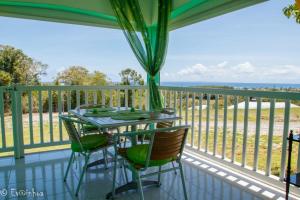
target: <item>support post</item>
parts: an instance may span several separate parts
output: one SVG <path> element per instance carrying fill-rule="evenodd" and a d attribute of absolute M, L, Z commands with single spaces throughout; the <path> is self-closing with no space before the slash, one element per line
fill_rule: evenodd
<path fill-rule="evenodd" d="M 15 86 L 11 89 L 11 101 L 12 99 L 11 106 L 12 115 L 13 131 L 14 151 L 14 155 L 16 159 L 19 159 L 24 157 L 24 147 L 23 132 L 22 113 L 22 100 L 21 96 L 20 91 L 19 92 Z"/>
<path fill-rule="evenodd" d="M 151 102 L 150 97 L 149 81 L 150 77 L 147 73 L 147 78 L 148 94 L 148 103 L 149 101 L 148 105 L 147 110 L 150 110 L 151 106 L 150 107 Z M 155 77 L 155 81 L 158 87 L 160 84 L 160 73 L 159 71 Z M 152 124 L 154 123 L 150 124 L 150 129 L 154 129 L 154 124 Z M 163 106 L 165 106 L 164 104 Z"/>
<path fill-rule="evenodd" d="M 150 105 L 151 100 L 150 102 L 149 83 L 150 77 L 147 73 L 147 79 L 148 93 L 149 94 L 148 97 L 148 103 L 149 101 L 147 109 L 150 110 L 151 106 Z M 160 86 L 160 73 L 159 71 L 155 77 L 155 83 L 158 85 L 156 86 Z"/>

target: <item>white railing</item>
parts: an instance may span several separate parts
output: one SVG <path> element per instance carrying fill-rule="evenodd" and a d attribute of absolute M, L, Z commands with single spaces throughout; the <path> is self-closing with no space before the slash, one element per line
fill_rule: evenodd
<path fill-rule="evenodd" d="M 187 124 L 191 126 L 186 147 L 200 154 L 232 165 L 240 169 L 244 169 L 266 176 L 278 176 L 283 180 L 286 163 L 286 152 L 287 144 L 286 139 L 289 129 L 300 130 L 300 108 L 295 108 L 291 102 L 300 100 L 300 94 L 293 92 L 275 92 L 244 90 L 214 89 L 174 87 L 160 87 L 164 105 L 176 109 L 177 113 L 182 119 L 175 123 L 182 124 Z M 24 152 L 46 147 L 68 144 L 68 138 L 57 115 L 83 104 L 104 104 L 112 106 L 123 106 L 144 109 L 148 107 L 148 94 L 146 86 L 17 86 L 15 87 L 0 87 L 0 153 L 14 152 L 16 158 L 22 157 Z M 299 171 L 300 168 L 300 159 L 294 160 Z M 294 151 L 300 151 L 297 146 Z M 267 101 L 269 106 L 266 107 Z"/>
<path fill-rule="evenodd" d="M 214 158 L 221 161 L 226 161 L 240 168 L 244 168 L 267 176 L 276 175 L 283 179 L 285 171 L 286 163 L 287 136 L 289 129 L 300 130 L 300 108 L 294 106 L 290 101 L 298 101 L 298 106 L 300 101 L 300 93 L 292 92 L 278 92 L 243 90 L 219 89 L 213 89 L 184 87 L 160 87 L 161 92 L 166 106 L 175 108 L 182 119 L 178 124 L 189 124 L 191 127 L 188 138 L 187 147 L 197 152 Z M 300 159 L 294 159 L 298 170 L 300 169 Z M 300 148 L 295 147 L 294 151 L 300 151 Z M 289 118 L 292 113 L 292 119 Z"/>
<path fill-rule="evenodd" d="M 133 106 L 141 109 L 145 109 L 147 102 L 147 96 L 146 87 L 140 86 L 52 86 L 18 86 L 14 87 L 0 87 L 0 116 L 1 118 L 0 153 L 10 152 L 14 151 L 15 158 L 23 157 L 24 150 L 29 151 L 38 148 L 61 145 L 68 144 L 69 140 L 60 120 L 58 115 L 66 112 L 80 105 L 87 104 L 100 104 L 114 106 L 122 106 L 129 107 Z"/>

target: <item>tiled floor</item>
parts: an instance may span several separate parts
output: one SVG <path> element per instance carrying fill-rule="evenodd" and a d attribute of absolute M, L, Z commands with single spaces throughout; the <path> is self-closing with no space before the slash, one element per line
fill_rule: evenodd
<path fill-rule="evenodd" d="M 82 157 L 77 159 L 72 166 L 72 170 L 66 184 L 63 181 L 63 177 L 70 154 L 69 150 L 56 151 L 36 154 L 26 155 L 24 159 L 16 160 L 12 157 L 0 159 L 0 199 L 18 199 L 17 194 L 21 200 L 25 196 L 29 197 L 27 199 L 51 199 L 57 200 L 72 199 L 76 199 L 73 194 L 78 180 L 78 176 Z M 263 186 L 244 179 L 227 171 L 211 166 L 203 161 L 185 156 L 184 161 L 184 168 L 188 193 L 191 200 L 224 199 L 283 199 L 284 194 L 277 191 L 267 190 Z M 88 169 L 87 173 L 82 185 L 78 199 L 105 199 L 105 195 L 111 190 L 112 180 L 112 167 L 106 170 L 101 166 Z M 154 200 L 164 199 L 168 200 L 183 199 L 182 187 L 179 174 L 175 175 L 173 171 L 162 175 L 162 183 L 161 187 L 152 187 L 144 189 L 145 199 L 156 199 Z M 118 196 L 117 199 L 138 199 L 138 194 L 135 190 Z M 118 173 L 117 180 L 119 185 L 124 183 L 124 174 Z M 103 154 L 97 153 L 92 159 L 98 159 Z"/>

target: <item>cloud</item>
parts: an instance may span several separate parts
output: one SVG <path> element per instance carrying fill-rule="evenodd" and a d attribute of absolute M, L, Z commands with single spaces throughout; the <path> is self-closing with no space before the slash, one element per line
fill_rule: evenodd
<path fill-rule="evenodd" d="M 179 71 L 178 74 L 181 75 L 189 75 L 194 74 L 192 75 L 198 74 L 200 75 L 207 72 L 208 71 L 207 67 L 201 64 L 197 64 L 191 67 L 188 67 Z"/>
<path fill-rule="evenodd" d="M 260 82 L 279 83 L 277 82 L 286 83 L 299 83 L 300 71 L 300 66 L 292 65 L 280 65 L 276 66 L 260 65 L 256 65 L 248 61 L 236 64 L 231 64 L 226 61 L 212 65 L 205 65 L 200 63 L 182 68 L 176 72 L 168 72 L 162 73 L 162 81 L 196 81 L 219 82 Z"/>
<path fill-rule="evenodd" d="M 225 67 L 228 63 L 229 62 L 225 61 L 216 65 L 218 66 L 216 67 Z"/>
<path fill-rule="evenodd" d="M 232 67 L 233 70 L 235 70 L 235 72 L 240 73 L 254 73 L 255 71 L 255 67 L 249 62 L 244 62 L 246 63 L 242 63 Z"/>

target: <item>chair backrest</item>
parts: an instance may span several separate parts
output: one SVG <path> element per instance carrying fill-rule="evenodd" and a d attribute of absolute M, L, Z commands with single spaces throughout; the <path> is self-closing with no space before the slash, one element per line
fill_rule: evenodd
<path fill-rule="evenodd" d="M 175 121 L 166 121 L 164 122 L 159 122 L 156 124 L 156 128 L 159 128 L 157 129 L 162 128 L 169 128 L 173 126 L 174 122 Z M 150 124 L 148 122 L 144 128 L 144 130 L 147 130 Z"/>
<path fill-rule="evenodd" d="M 174 122 L 175 121 L 166 121 L 162 122 L 158 122 L 156 126 L 156 128 L 168 128 L 173 126 Z"/>
<path fill-rule="evenodd" d="M 62 120 L 68 134 L 70 139 L 72 142 L 76 142 L 80 144 L 81 144 L 80 140 L 80 136 L 76 128 L 74 123 L 77 123 L 77 121 L 73 119 L 71 119 L 73 118 L 67 115 L 61 115 L 58 117 Z"/>
<path fill-rule="evenodd" d="M 161 132 L 156 132 L 154 136 L 152 148 L 150 158 L 150 160 L 160 160 L 169 159 L 171 158 L 176 159 L 181 158 L 181 155 L 185 144 L 185 140 L 188 132 L 188 128 L 186 127 L 184 128 L 179 128 L 171 131 Z"/>

